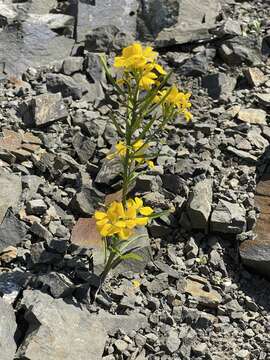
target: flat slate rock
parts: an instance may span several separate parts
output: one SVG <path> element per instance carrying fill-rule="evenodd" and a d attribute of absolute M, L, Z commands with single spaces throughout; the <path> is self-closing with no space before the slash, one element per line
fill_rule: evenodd
<path fill-rule="evenodd" d="M 14 338 L 15 332 L 17 328 L 16 320 L 14 311 L 11 305 L 6 302 L 0 297 L 0 354 L 1 360 L 9 360 L 14 359 L 15 352 L 17 347 Z"/>
<path fill-rule="evenodd" d="M 2 222 L 5 215 L 9 207 L 15 207 L 17 204 L 20 198 L 22 191 L 22 186 L 21 177 L 16 175 L 2 172 L 0 172 L 0 223 Z"/>
<path fill-rule="evenodd" d="M 255 203 L 258 208 L 259 206 L 260 212 L 259 217 L 256 224 L 255 231 L 256 237 L 252 240 L 248 240 L 242 243 L 240 247 L 240 254 L 242 261 L 246 266 L 251 267 L 256 271 L 270 278 L 270 223 L 269 219 L 270 211 L 270 173 L 265 173 L 257 185 L 255 197 Z"/>
<path fill-rule="evenodd" d="M 0 226 L 0 252 L 4 251 L 4 250 L 10 246 L 15 246 L 21 242 L 24 238 L 27 232 L 27 228 L 25 224 L 21 221 L 17 219 L 13 213 L 9 210 L 6 215 L 1 225 Z"/>
<path fill-rule="evenodd" d="M 79 360 L 101 360 L 106 340 L 106 332 L 101 322 L 94 319 L 87 310 L 83 310 L 74 304 L 68 304 L 61 299 L 54 299 L 48 295 L 39 291 L 24 290 L 21 306 L 26 310 L 25 318 L 29 325 L 29 328 L 25 338 L 18 350 L 17 357 L 34 360 Z"/>

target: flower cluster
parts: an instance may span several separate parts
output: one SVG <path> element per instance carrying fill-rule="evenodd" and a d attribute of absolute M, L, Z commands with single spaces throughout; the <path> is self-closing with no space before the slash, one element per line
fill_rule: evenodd
<path fill-rule="evenodd" d="M 100 211 L 96 211 L 94 215 L 96 222 L 97 227 L 102 237 L 110 237 L 116 235 L 122 240 L 127 240 L 134 232 L 134 228 L 138 226 L 145 226 L 148 222 L 149 217 L 153 212 L 153 208 L 143 206 L 143 201 L 139 198 L 135 197 L 135 199 L 129 199 L 124 207 L 123 203 L 115 201 L 110 204 L 106 212 Z"/>
<path fill-rule="evenodd" d="M 149 167 L 150 168 L 154 168 L 154 162 L 145 158 L 145 150 L 150 146 L 147 144 L 145 144 L 143 140 L 139 140 L 129 147 L 130 151 L 130 162 L 134 159 L 135 163 L 140 164 L 146 163 Z M 118 142 L 115 146 L 116 151 L 113 152 L 107 155 L 107 160 L 111 160 L 118 157 L 122 159 L 124 159 L 127 153 L 127 149 L 128 149 L 127 145 L 122 141 Z"/>
<path fill-rule="evenodd" d="M 160 74 L 161 75 L 165 75 L 166 73 L 162 66 L 156 63 L 156 59 L 159 53 L 153 51 L 152 47 L 147 47 L 143 48 L 140 43 L 135 43 L 123 49 L 122 55 L 116 57 L 114 63 L 114 67 L 123 69 L 123 77 L 119 82 L 123 84 L 130 82 L 131 78 L 130 73 L 138 80 L 139 87 L 145 90 L 149 90 L 151 86 L 155 84 Z"/>
<path fill-rule="evenodd" d="M 190 121 L 192 119 L 192 115 L 189 110 L 191 107 L 190 96 L 191 98 L 191 93 L 184 93 L 179 91 L 175 85 L 169 89 L 163 90 L 158 93 L 154 100 L 155 103 L 161 102 L 164 97 L 164 101 L 162 102 L 162 106 L 166 108 L 167 107 L 175 109 L 180 113 L 184 115 L 186 121 Z"/>

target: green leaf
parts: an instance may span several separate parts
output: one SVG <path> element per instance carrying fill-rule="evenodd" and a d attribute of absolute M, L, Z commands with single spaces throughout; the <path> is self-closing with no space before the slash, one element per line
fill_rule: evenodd
<path fill-rule="evenodd" d="M 143 260 L 142 256 L 139 255 L 135 253 L 128 253 L 121 256 L 122 261 L 123 260 L 130 260 L 141 261 Z"/>

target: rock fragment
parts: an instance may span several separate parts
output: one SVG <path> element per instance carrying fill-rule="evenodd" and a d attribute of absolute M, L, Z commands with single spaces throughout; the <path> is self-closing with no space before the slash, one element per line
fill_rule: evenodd
<path fill-rule="evenodd" d="M 233 203 L 223 200 L 219 200 L 217 207 L 214 210 L 211 217 L 211 227 L 212 231 L 216 232 L 225 233 L 238 234 L 244 231 L 246 224 L 245 213 L 245 209 L 238 204 Z"/>

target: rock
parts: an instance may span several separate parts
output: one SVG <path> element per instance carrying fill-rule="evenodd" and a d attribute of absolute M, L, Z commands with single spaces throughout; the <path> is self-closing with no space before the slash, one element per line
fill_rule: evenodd
<path fill-rule="evenodd" d="M 230 36 L 241 36 L 242 34 L 242 30 L 240 24 L 240 22 L 232 19 L 231 18 L 227 18 L 222 25 L 218 26 L 218 28 L 211 31 L 211 32 L 219 37 Z"/>
<path fill-rule="evenodd" d="M 45 202 L 41 199 L 38 199 L 34 200 L 30 200 L 26 205 L 26 210 L 28 214 L 39 215 L 41 215 L 45 213 L 47 209 L 47 206 Z"/>
<path fill-rule="evenodd" d="M 191 276 L 193 277 L 189 277 L 182 282 L 181 287 L 181 288 L 185 293 L 189 294 L 193 297 L 201 304 L 207 307 L 214 308 L 215 308 L 221 303 L 222 299 L 221 295 L 215 290 L 211 289 L 208 291 L 204 290 L 206 283 L 207 285 L 207 280 L 201 277 L 197 276 Z"/>
<path fill-rule="evenodd" d="M 246 224 L 245 215 L 245 209 L 238 204 L 233 203 L 223 200 L 219 200 L 218 204 L 212 213 L 210 224 L 211 230 L 215 232 L 226 233 L 237 234 L 243 232 L 245 229 Z"/>
<path fill-rule="evenodd" d="M 72 143 L 81 162 L 83 164 L 87 163 L 91 158 L 93 155 L 96 148 L 96 143 L 91 139 L 83 135 L 79 132 L 78 132 L 73 136 L 72 141 Z"/>
<path fill-rule="evenodd" d="M 36 126 L 40 126 L 56 121 L 66 119 L 68 115 L 65 105 L 62 98 L 61 93 L 57 93 L 55 94 L 45 94 L 39 95 L 35 97 L 31 100 L 30 109 L 31 114 L 33 117 L 34 123 Z"/>
<path fill-rule="evenodd" d="M 114 345 L 119 352 L 122 353 L 128 348 L 128 343 L 123 340 L 119 339 L 117 339 L 114 343 Z"/>
<path fill-rule="evenodd" d="M 256 96 L 256 98 L 260 104 L 261 104 L 265 107 L 269 108 L 270 106 L 270 93 L 264 93 L 260 94 L 259 93 L 255 94 Z"/>
<path fill-rule="evenodd" d="M 88 186 L 83 186 L 80 192 L 76 193 L 74 197 L 72 199 L 69 205 L 69 206 L 73 212 L 77 215 L 86 216 L 93 214 L 95 210 L 97 210 L 104 199 L 104 195 L 100 192 L 95 189 Z"/>
<path fill-rule="evenodd" d="M 257 38 L 252 39 L 247 37 L 239 36 L 228 40 L 224 41 L 219 48 L 219 53 L 222 59 L 229 65 L 240 65 L 245 62 L 247 65 L 257 65 L 261 63 L 261 53 L 258 44 Z"/>
<path fill-rule="evenodd" d="M 191 237 L 186 244 L 184 249 L 185 255 L 187 259 L 193 259 L 197 257 L 198 256 L 199 248 L 195 241 L 193 237 Z"/>
<path fill-rule="evenodd" d="M 252 87 L 258 87 L 267 81 L 267 78 L 262 71 L 258 68 L 252 68 L 250 67 L 243 71 L 249 83 Z"/>
<path fill-rule="evenodd" d="M 208 179 L 204 179 L 206 180 L 201 181 L 194 186 L 188 200 L 187 207 L 187 212 L 192 228 L 197 229 L 202 229 L 207 230 L 208 225 L 208 221 L 211 212 L 213 191 L 212 190 L 212 181 Z"/>
<path fill-rule="evenodd" d="M 26 235 L 27 231 L 27 227 L 25 226 L 23 222 L 19 221 L 13 214 L 11 211 L 8 211 L 1 225 L 0 226 L 0 252 L 2 252 L 6 250 L 9 246 L 14 246 L 18 244 L 23 240 Z"/>
<path fill-rule="evenodd" d="M 122 167 L 118 160 L 116 159 L 114 160 L 109 160 L 111 161 L 106 160 L 103 162 L 101 167 L 96 177 L 95 182 L 99 184 L 106 185 L 110 185 L 120 179 L 119 175 L 122 168 Z"/>
<path fill-rule="evenodd" d="M 43 359 L 52 360 L 58 359 L 77 360 L 80 353 L 80 360 L 101 360 L 106 340 L 106 333 L 101 323 L 93 318 L 87 310 L 82 310 L 78 307 L 72 304 L 68 304 L 61 299 L 53 299 L 48 295 L 38 291 L 24 290 L 21 306 L 26 310 L 25 319 L 28 323 L 29 327 L 25 337 L 17 352 L 17 357 L 23 357 L 35 360 Z"/>
<path fill-rule="evenodd" d="M 242 107 L 238 113 L 238 119 L 244 122 L 252 124 L 260 124 L 265 125 L 266 123 L 266 113 L 264 110 L 251 108 L 247 109 L 242 109 Z"/>
<path fill-rule="evenodd" d="M 46 77 L 48 91 L 55 93 L 61 92 L 59 93 L 61 93 L 63 97 L 67 97 L 71 96 L 74 100 L 79 100 L 86 91 L 83 89 L 82 85 L 73 80 L 71 77 L 61 74 L 57 74 L 49 73 Z"/>
<path fill-rule="evenodd" d="M 232 78 L 232 77 L 223 73 L 216 73 L 218 74 L 214 74 L 208 75 L 202 79 L 202 86 L 207 89 L 208 93 L 208 95 L 214 99 L 227 100 L 231 95 L 235 87 L 237 82 L 236 78 Z"/>
<path fill-rule="evenodd" d="M 15 358 L 15 355 L 17 346 L 14 338 L 17 327 L 17 325 L 14 311 L 11 305 L 7 303 L 0 297 L 0 346 L 1 360 L 10 360 Z"/>
<path fill-rule="evenodd" d="M 249 360 L 250 358 L 250 352 L 247 350 L 243 349 L 235 353 L 237 359 L 245 360 Z"/>
<path fill-rule="evenodd" d="M 83 0 L 78 0 L 77 35 L 77 41 L 79 42 L 84 40 L 87 33 L 92 30 L 98 27 L 112 25 L 118 27 L 123 32 L 131 33 L 133 36 L 133 40 L 135 39 L 136 29 L 136 23 L 137 1 L 133 0 L 120 0 L 112 6 L 110 0 L 105 0 L 101 3 L 97 2 L 87 2 Z"/>
<path fill-rule="evenodd" d="M 43 242 L 39 242 L 31 245 L 31 260 L 33 265 L 40 264 L 53 264 L 58 263 L 62 260 L 62 256 L 58 254 L 50 252 L 46 250 Z"/>
<path fill-rule="evenodd" d="M 74 40 L 63 36 L 59 36 L 46 25 L 42 24 L 34 24 L 28 21 L 24 21 L 20 23 L 20 31 L 18 32 L 15 26 L 6 27 L 0 34 L 0 63 L 5 65 L 5 73 L 13 75 L 20 75 L 29 67 L 37 67 L 47 65 L 54 61 L 58 61 L 65 58 L 69 55 L 74 44 Z"/>
<path fill-rule="evenodd" d="M 47 228 L 37 222 L 34 222 L 30 229 L 31 232 L 39 238 L 46 241 L 50 241 L 52 239 L 52 235 L 47 229 Z"/>
<path fill-rule="evenodd" d="M 207 344 L 205 343 L 199 343 L 197 344 L 192 346 L 192 353 L 196 356 L 204 356 L 206 353 L 208 349 Z"/>
<path fill-rule="evenodd" d="M 117 27 L 113 25 L 107 25 L 103 26 L 100 26 L 92 30 L 86 34 L 85 49 L 91 52 L 105 52 L 107 53 L 111 51 L 121 51 L 122 48 L 127 46 L 134 41 L 132 34 L 126 33 L 121 30 Z"/>
<path fill-rule="evenodd" d="M 5 263 L 9 263 L 13 261 L 13 260 L 17 258 L 18 252 L 16 247 L 12 246 L 8 246 L 0 255 L 0 261 L 3 261 Z"/>
<path fill-rule="evenodd" d="M 37 284 L 42 284 L 43 287 L 48 287 L 51 295 L 55 298 L 63 298 L 67 297 L 71 295 L 75 288 L 75 287 L 71 280 L 65 275 L 60 273 L 52 272 L 51 273 L 43 275 L 38 276 L 37 281 L 36 279 Z"/>
<path fill-rule="evenodd" d="M 166 339 L 166 347 L 169 353 L 171 354 L 175 352 L 179 349 L 181 343 L 181 339 L 180 341 L 178 334 L 175 330 L 171 330 L 169 333 L 167 338 Z"/>
<path fill-rule="evenodd" d="M 247 151 L 239 150 L 231 146 L 228 146 L 227 151 L 231 152 L 232 153 L 238 157 L 243 159 L 247 162 L 252 163 L 250 164 L 255 164 L 257 161 L 257 157 L 251 154 Z"/>
<path fill-rule="evenodd" d="M 214 27 L 217 16 L 221 8 L 219 1 L 214 1 L 204 0 L 200 2 L 200 7 L 197 7 L 196 1 L 185 0 L 180 3 L 176 0 L 169 2 L 165 0 L 158 1 L 152 0 L 143 0 L 139 14 L 140 19 L 138 25 L 140 39 L 144 39 L 155 40 L 156 45 L 159 47 L 163 47 L 172 45 L 188 43 L 188 42 L 211 38 L 208 29 Z"/>
<path fill-rule="evenodd" d="M 54 30 L 59 30 L 57 31 L 64 30 L 67 34 L 69 31 L 70 35 L 73 35 L 74 20 L 75 20 L 73 16 L 62 14 L 53 13 L 45 14 L 31 14 L 31 12 L 28 16 L 27 20 L 33 24 L 42 25 L 46 25 L 49 29 Z"/>
<path fill-rule="evenodd" d="M 20 198 L 22 192 L 22 188 L 21 177 L 13 174 L 6 173 L 2 171 L 0 173 L 0 223 L 2 222 L 8 208 L 11 207 L 16 207 L 17 204 Z"/>
<path fill-rule="evenodd" d="M 68 58 L 64 60 L 62 69 L 64 74 L 67 75 L 71 75 L 77 72 L 78 72 L 82 71 L 83 67 L 84 59 L 83 57 L 68 57 Z"/>
<path fill-rule="evenodd" d="M 256 234 L 254 239 L 244 241 L 240 246 L 240 254 L 242 262 L 247 266 L 252 268 L 256 271 L 268 277 L 270 269 L 270 247 L 269 224 L 269 218 L 270 204 L 269 200 L 270 188 L 270 175 L 267 169 L 256 187 L 255 204 L 260 209 L 260 213 L 258 218 L 254 232 Z"/>

